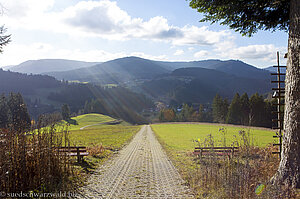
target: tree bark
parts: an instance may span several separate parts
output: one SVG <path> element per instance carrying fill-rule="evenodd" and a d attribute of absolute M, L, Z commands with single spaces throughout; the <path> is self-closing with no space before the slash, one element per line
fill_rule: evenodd
<path fill-rule="evenodd" d="M 288 57 L 286 74 L 285 85 L 285 103 L 284 126 L 283 141 L 281 157 L 282 157 L 280 162 L 279 167 L 277 172 L 271 181 L 275 184 L 283 184 L 289 186 L 293 188 L 300 188 L 300 0 L 290 0 L 290 21 L 289 30 L 288 53 Z"/>

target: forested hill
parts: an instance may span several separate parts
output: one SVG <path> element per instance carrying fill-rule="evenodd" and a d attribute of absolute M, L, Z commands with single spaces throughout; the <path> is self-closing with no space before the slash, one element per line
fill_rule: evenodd
<path fill-rule="evenodd" d="M 165 68 L 154 62 L 153 61 L 136 57 L 126 57 L 124 58 L 117 59 L 100 64 L 90 67 L 82 68 L 74 70 L 67 71 L 61 72 L 51 72 L 46 74 L 56 77 L 58 79 L 75 80 L 93 82 L 99 82 L 104 84 L 115 83 L 123 83 L 129 81 L 133 81 L 137 79 L 151 79 L 156 77 L 162 74 L 169 73 L 172 71 Z"/>
<path fill-rule="evenodd" d="M 50 113 L 56 111 L 60 111 L 62 104 L 68 104 L 72 112 L 78 113 L 79 112 L 88 112 L 101 113 L 125 120 L 131 123 L 143 123 L 147 121 L 138 114 L 144 109 L 153 107 L 153 103 L 144 96 L 133 92 L 125 88 L 120 87 L 114 88 L 106 88 L 99 86 L 88 84 L 71 83 L 59 81 L 52 77 L 44 75 L 30 75 L 7 71 L 0 69 L 0 93 L 8 94 L 12 92 L 16 93 L 20 93 L 23 95 L 30 113 L 32 117 L 37 118 L 39 114 Z M 93 108 L 85 108 L 85 104 L 90 106 Z"/>
<path fill-rule="evenodd" d="M 260 69 L 238 60 L 230 60 L 226 61 L 216 60 L 208 60 L 185 62 L 170 62 L 156 61 L 135 57 L 124 57 L 95 65 L 95 66 L 60 72 L 50 72 L 46 74 L 56 77 L 58 79 L 75 80 L 91 82 L 98 82 L 106 84 L 113 83 L 121 83 L 143 79 L 149 80 L 168 73 L 180 68 L 189 68 L 193 67 L 210 69 L 239 77 L 258 79 L 268 79 L 270 76 L 270 72 L 266 70 Z"/>
<path fill-rule="evenodd" d="M 19 92 L 25 95 L 34 94 L 37 89 L 58 88 L 61 84 L 61 82 L 57 80 L 53 77 L 44 75 L 30 75 L 19 73 L 7 71 L 5 71 L 0 68 L 0 93 Z"/>
<path fill-rule="evenodd" d="M 269 78 L 270 74 L 268 70 L 262 69 L 257 68 L 251 65 L 245 63 L 239 60 L 226 60 L 228 61 L 215 60 L 210 60 L 195 61 L 187 62 L 165 62 L 157 61 L 156 63 L 167 68 L 167 69 L 171 69 L 173 70 L 181 68 L 191 68 L 195 67 L 200 68 L 211 69 L 222 72 L 239 77 L 244 77 L 248 78 L 261 79 Z"/>
<path fill-rule="evenodd" d="M 170 74 L 157 78 L 151 81 L 145 82 L 142 86 L 143 90 L 148 93 L 155 97 L 162 96 L 178 103 L 179 104 L 186 102 L 197 103 L 207 103 L 211 102 L 214 96 L 218 93 L 222 96 L 231 99 L 237 91 L 240 93 L 245 92 L 251 95 L 257 92 L 262 94 L 271 91 L 271 84 L 269 79 L 257 79 L 251 78 L 239 77 L 215 70 L 194 67 L 192 68 L 185 68 L 177 69 Z"/>

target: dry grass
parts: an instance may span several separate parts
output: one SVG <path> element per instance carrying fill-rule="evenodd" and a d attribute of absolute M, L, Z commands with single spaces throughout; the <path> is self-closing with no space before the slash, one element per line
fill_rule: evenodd
<path fill-rule="evenodd" d="M 7 193 L 16 192 L 43 192 L 66 191 L 71 189 L 71 181 L 69 180 L 73 175 L 73 171 L 72 166 L 69 162 L 69 158 L 63 154 L 59 154 L 57 147 L 64 146 L 68 146 L 68 131 L 64 130 L 58 133 L 53 124 L 48 128 L 40 128 L 36 129 L 30 133 L 20 132 L 9 130 L 0 129 L 0 190 Z"/>

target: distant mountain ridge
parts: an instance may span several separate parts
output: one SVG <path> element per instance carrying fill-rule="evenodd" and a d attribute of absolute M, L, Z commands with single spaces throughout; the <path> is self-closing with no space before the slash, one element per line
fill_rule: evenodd
<path fill-rule="evenodd" d="M 41 74 L 54 71 L 60 71 L 73 70 L 75 69 L 87 67 L 100 63 L 101 62 L 88 62 L 71 60 L 61 59 L 42 59 L 38 60 L 29 60 L 17 65 L 4 68 L 14 72 L 17 72 L 31 74 Z"/>
<path fill-rule="evenodd" d="M 133 91 L 140 92 L 154 99 L 174 100 L 178 102 L 197 102 L 202 103 L 210 102 L 215 94 L 218 93 L 225 97 L 231 98 L 237 92 L 242 93 L 246 92 L 250 95 L 256 92 L 263 94 L 270 91 L 270 84 L 271 78 L 270 71 L 264 69 L 260 69 L 238 60 L 229 60 L 225 61 L 219 60 L 208 60 L 185 62 L 154 61 L 137 57 L 125 57 L 101 63 L 91 63 L 71 61 L 60 61 L 60 67 L 65 69 L 80 67 L 76 69 L 63 71 L 47 72 L 43 73 L 61 80 L 77 80 L 81 82 L 89 82 L 97 84 L 114 84 L 124 86 L 133 90 Z M 35 61 L 33 65 L 36 66 L 41 63 L 45 66 L 44 62 L 49 63 L 56 63 L 52 61 L 39 60 L 41 61 Z M 73 66 L 62 67 L 62 64 L 76 64 Z M 81 67 L 84 63 L 86 67 Z M 51 70 L 55 68 L 52 65 Z"/>
<path fill-rule="evenodd" d="M 57 79 L 74 80 L 95 82 L 106 83 L 121 83 L 138 79 L 151 79 L 162 74 L 169 73 L 172 71 L 158 64 L 153 61 L 137 57 L 124 57 L 126 58 L 121 58 L 113 60 L 99 64 L 89 67 L 73 70 L 61 72 L 50 72 L 45 74 L 56 77 Z"/>
<path fill-rule="evenodd" d="M 208 60 L 185 62 L 178 62 L 156 61 L 141 58 L 137 57 L 125 57 L 98 64 L 90 67 L 80 68 L 75 70 L 71 70 L 60 72 L 49 72 L 45 74 L 56 77 L 58 79 L 74 80 L 85 81 L 90 81 L 94 82 L 98 81 L 101 83 L 120 83 L 137 79 L 150 79 L 154 77 L 168 73 L 180 68 L 186 68 L 195 67 L 202 68 L 211 69 L 240 77 L 244 77 L 248 78 L 250 77 L 254 79 L 264 79 L 269 78 L 269 71 L 262 69 L 257 68 L 253 66 L 238 60 L 230 60 L 226 61 L 216 60 Z"/>

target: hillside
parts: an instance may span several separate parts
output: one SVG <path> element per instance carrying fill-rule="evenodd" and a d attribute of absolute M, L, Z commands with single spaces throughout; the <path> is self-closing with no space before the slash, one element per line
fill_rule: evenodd
<path fill-rule="evenodd" d="M 38 60 L 32 60 L 26 61 L 18 65 L 12 66 L 8 68 L 10 71 L 31 74 L 41 74 L 54 71 L 63 71 L 70 70 L 87 67 L 98 64 L 98 62 L 87 62 L 71 60 L 59 59 L 42 59 Z"/>
<path fill-rule="evenodd" d="M 222 60 L 208 60 L 185 62 L 178 62 L 156 61 L 144 59 L 137 57 L 126 57 L 124 58 L 116 59 L 89 67 L 72 70 L 65 71 L 61 72 L 49 72 L 45 74 L 56 77 L 58 79 L 75 80 L 93 82 L 98 82 L 103 84 L 112 83 L 122 83 L 138 79 L 151 79 L 164 74 L 169 73 L 174 70 L 181 68 L 185 68 L 196 67 L 201 68 L 212 69 L 240 77 L 244 77 L 258 79 L 262 79 L 269 78 L 269 72 L 266 70 L 260 69 L 240 61 L 236 60 L 220 61 Z"/>
<path fill-rule="evenodd" d="M 171 71 L 149 60 L 136 57 L 127 57 L 123 58 L 117 59 L 110 61 L 90 67 L 73 70 L 62 72 L 52 72 L 47 74 L 55 77 L 58 79 L 74 80 L 94 82 L 98 82 L 106 84 L 111 83 L 122 83 L 127 81 L 131 81 L 137 79 L 151 79 L 159 75 L 167 73 Z"/>
<path fill-rule="evenodd" d="M 244 77 L 258 79 L 262 79 L 269 78 L 269 71 L 267 70 L 257 68 L 251 65 L 250 65 L 238 60 L 229 60 L 225 61 L 217 60 L 201 60 L 203 61 L 182 62 L 155 62 L 167 68 L 175 70 L 175 69 L 196 67 L 201 68 L 212 69 L 223 72 L 228 74 L 235 75 L 239 77 Z"/>
<path fill-rule="evenodd" d="M 0 70 L 0 94 L 4 93 L 7 95 L 11 92 L 18 92 L 22 94 L 26 102 L 30 115 L 36 119 L 40 114 L 49 113 L 56 111 L 60 111 L 62 104 L 69 104 L 71 111 L 75 113 L 82 112 L 86 105 L 88 104 L 94 108 L 86 110 L 89 112 L 100 113 L 112 116 L 116 118 L 120 118 L 131 123 L 141 123 L 146 120 L 138 115 L 142 110 L 153 107 L 152 101 L 140 94 L 131 91 L 123 87 L 111 88 L 102 88 L 104 87 L 88 84 L 70 83 L 59 81 L 52 77 L 45 75 L 29 75 L 15 72 Z"/>
<path fill-rule="evenodd" d="M 19 92 L 23 94 L 24 95 L 35 94 L 37 89 L 47 89 L 59 87 L 60 83 L 60 81 L 58 81 L 53 77 L 48 76 L 44 75 L 28 75 L 20 73 L 15 72 L 5 71 L 0 68 L 0 93 Z"/>
<path fill-rule="evenodd" d="M 234 75 L 230 75 L 223 72 L 218 71 L 210 69 L 198 68 L 180 68 L 182 69 L 177 69 L 170 74 L 163 77 L 157 78 L 149 82 L 145 82 L 142 86 L 143 90 L 148 93 L 155 97 L 159 97 L 163 96 L 169 100 L 173 100 L 179 103 L 185 102 L 189 102 L 206 103 L 211 102 L 214 96 L 218 93 L 225 97 L 231 99 L 236 92 L 242 93 L 246 92 L 250 95 L 257 92 L 260 93 L 265 93 L 270 91 L 271 87 L 270 81 L 266 79 L 255 79 L 238 77 Z"/>
<path fill-rule="evenodd" d="M 208 69 L 214 69 L 225 73 L 234 75 L 240 77 L 244 77 L 254 79 L 268 79 L 270 78 L 270 74 L 269 71 L 262 69 L 257 68 L 251 65 L 250 65 L 238 60 L 230 60 L 226 61 L 222 61 L 222 62 L 212 66 Z"/>
<path fill-rule="evenodd" d="M 221 60 L 217 60 L 212 59 L 208 60 L 195 61 L 183 62 L 176 62 L 158 61 L 152 61 L 154 62 L 166 68 L 166 69 L 173 70 L 181 68 L 194 67 L 198 67 L 212 69 L 212 68 L 214 65 L 222 63 L 222 61 Z"/>
<path fill-rule="evenodd" d="M 263 68 L 266 70 L 272 73 L 277 73 L 277 67 L 269 66 L 271 67 Z M 281 72 L 284 73 L 286 72 L 286 68 L 280 68 Z"/>

